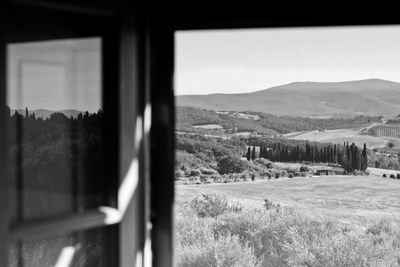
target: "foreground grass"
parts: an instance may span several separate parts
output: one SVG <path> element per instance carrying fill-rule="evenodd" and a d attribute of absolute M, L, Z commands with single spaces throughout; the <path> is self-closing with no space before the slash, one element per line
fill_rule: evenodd
<path fill-rule="evenodd" d="M 177 204 L 175 213 L 176 247 L 175 260 L 176 266 L 400 266 L 400 224 L 394 220 L 386 219 L 366 225 L 366 230 L 361 232 L 353 230 L 346 226 L 326 220 L 317 220 L 298 213 L 295 209 L 286 207 L 274 207 L 268 211 L 264 208 L 254 209 L 240 208 L 240 204 L 230 204 L 223 198 L 216 195 L 211 198 L 206 195 L 189 202 L 184 201 Z"/>

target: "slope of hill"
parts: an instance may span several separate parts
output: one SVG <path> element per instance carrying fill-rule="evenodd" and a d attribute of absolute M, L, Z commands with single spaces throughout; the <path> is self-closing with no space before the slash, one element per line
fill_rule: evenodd
<path fill-rule="evenodd" d="M 347 128 L 359 130 L 373 123 L 380 122 L 380 117 L 376 117 L 358 116 L 350 118 L 336 118 L 322 119 L 288 116 L 279 116 L 257 112 L 253 112 L 247 111 L 239 114 L 236 112 L 216 112 L 212 110 L 208 110 L 190 107 L 177 107 L 176 112 L 176 131 L 192 131 L 198 128 L 193 128 L 193 126 L 212 126 L 213 130 L 217 125 L 231 132 L 234 127 L 237 132 L 256 132 L 263 135 L 276 135 L 302 131 L 309 131 L 321 129 L 338 129 Z"/>
<path fill-rule="evenodd" d="M 394 116 L 400 113 L 400 83 L 377 79 L 369 79 L 367 80 L 325 83 L 319 82 L 296 82 L 263 90 L 250 93 L 236 94 L 187 95 L 177 96 L 176 99 L 177 106 L 186 106 L 218 110 L 230 110 L 243 111 L 248 110 L 269 113 L 279 115 L 314 116 L 352 117 L 356 115 L 389 116 Z"/>

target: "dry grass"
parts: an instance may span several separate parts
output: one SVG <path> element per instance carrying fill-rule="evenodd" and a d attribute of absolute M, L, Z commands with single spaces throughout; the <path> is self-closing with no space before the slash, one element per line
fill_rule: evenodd
<path fill-rule="evenodd" d="M 270 210 L 260 209 L 243 210 L 239 212 L 232 212 L 228 211 L 215 218 L 207 217 L 201 218 L 196 215 L 191 204 L 182 202 L 176 207 L 176 245 L 175 262 L 176 266 L 336 266 L 400 266 L 400 224 L 391 220 L 382 220 L 377 223 L 369 223 L 366 230 L 361 232 L 354 231 L 345 226 L 330 221 L 313 219 L 303 215 L 291 208 L 275 209 Z"/>
<path fill-rule="evenodd" d="M 368 176 L 327 176 L 307 178 L 288 178 L 224 184 L 190 185 L 176 185 L 176 252 L 176 266 L 391 266 L 400 266 L 400 180 L 384 178 L 373 175 Z M 196 209 L 204 207 L 193 207 L 193 199 L 203 194 L 217 194 L 230 203 L 239 202 L 244 209 L 234 211 L 226 209 L 216 217 L 199 217 Z M 265 198 L 277 204 L 277 208 L 266 210 L 263 206 Z"/>

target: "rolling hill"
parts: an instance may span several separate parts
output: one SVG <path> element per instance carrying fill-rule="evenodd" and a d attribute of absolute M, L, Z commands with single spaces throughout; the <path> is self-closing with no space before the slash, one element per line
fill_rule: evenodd
<path fill-rule="evenodd" d="M 365 80 L 327 83 L 323 82 L 296 82 L 249 93 L 237 94 L 184 95 L 176 96 L 176 102 L 178 106 L 186 106 L 216 110 L 256 111 L 278 115 L 289 115 L 319 117 L 352 117 L 357 115 L 386 116 L 394 116 L 400 113 L 400 83 L 377 79 L 369 79 Z"/>
<path fill-rule="evenodd" d="M 235 126 L 236 133 L 243 132 L 256 132 L 262 135 L 276 135 L 297 132 L 311 131 L 321 129 L 352 129 L 357 131 L 370 125 L 381 121 L 380 117 L 364 116 L 357 116 L 349 118 L 314 118 L 295 116 L 280 116 L 258 112 L 218 112 L 211 110 L 189 107 L 180 106 L 176 108 L 176 131 L 191 132 L 200 130 L 215 130 L 217 126 L 231 132 Z"/>

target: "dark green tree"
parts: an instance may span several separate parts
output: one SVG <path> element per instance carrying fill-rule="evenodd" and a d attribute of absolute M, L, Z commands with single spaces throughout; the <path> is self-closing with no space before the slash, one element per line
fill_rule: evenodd
<path fill-rule="evenodd" d="M 233 173 L 239 173 L 244 171 L 248 169 L 250 164 L 246 161 L 244 161 L 239 158 L 235 157 L 228 156 L 223 158 L 218 162 L 218 171 L 220 174 Z"/>
<path fill-rule="evenodd" d="M 251 159 L 254 161 L 256 158 L 256 154 L 255 147 L 254 145 L 252 151 L 251 155 Z"/>
<path fill-rule="evenodd" d="M 368 167 L 368 163 L 367 148 L 365 142 L 364 145 L 362 153 L 362 170 L 365 171 Z"/>
<path fill-rule="evenodd" d="M 246 155 L 247 160 L 250 161 L 251 159 L 251 149 L 249 145 Z"/>

